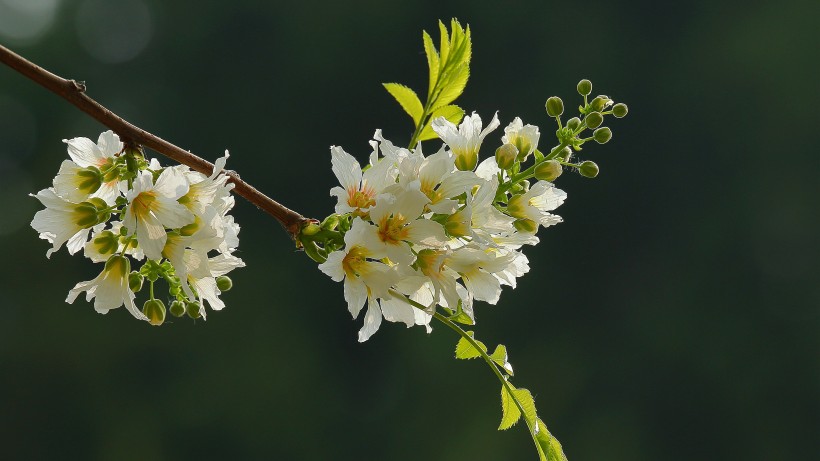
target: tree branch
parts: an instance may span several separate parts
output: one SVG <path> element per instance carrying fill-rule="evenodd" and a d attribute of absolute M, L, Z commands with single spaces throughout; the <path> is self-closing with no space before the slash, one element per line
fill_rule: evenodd
<path fill-rule="evenodd" d="M 126 121 L 85 94 L 86 88 L 84 82 L 64 79 L 29 61 L 0 44 L 0 61 L 25 76 L 66 100 L 70 103 L 119 135 L 125 143 L 129 142 L 147 147 L 177 162 L 209 176 L 213 171 L 214 165 L 207 161 Z M 231 183 L 235 184 L 234 192 L 276 219 L 294 239 L 297 236 L 303 224 L 311 220 L 275 201 L 244 181 L 235 173 L 226 171 Z"/>

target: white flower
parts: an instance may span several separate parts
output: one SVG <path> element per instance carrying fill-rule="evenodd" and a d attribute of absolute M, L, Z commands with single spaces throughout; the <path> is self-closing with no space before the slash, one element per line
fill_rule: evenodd
<path fill-rule="evenodd" d="M 68 201 L 58 196 L 52 188 L 39 191 L 35 196 L 47 209 L 37 211 L 30 225 L 39 233 L 39 237 L 46 240 L 53 245 L 51 249 L 47 251 L 46 256 L 50 258 L 51 254 L 59 249 L 64 243 L 68 242 L 67 246 L 69 253 L 73 254 L 82 249 L 88 237 L 91 227 L 97 224 L 97 209 L 89 202 L 75 203 Z"/>
<path fill-rule="evenodd" d="M 533 186 L 526 193 L 511 197 L 508 203 L 507 210 L 510 215 L 517 218 L 529 219 L 545 227 L 562 222 L 562 217 L 548 213 L 562 204 L 566 198 L 565 192 L 553 186 L 553 184 L 545 181 L 539 181 Z"/>
<path fill-rule="evenodd" d="M 94 307 L 97 312 L 104 314 L 110 310 L 125 305 L 126 309 L 137 319 L 147 321 L 148 319 L 136 306 L 134 302 L 135 296 L 129 286 L 130 263 L 127 257 L 116 255 L 109 258 L 104 269 L 95 279 L 77 284 L 69 293 L 66 299 L 66 303 L 72 303 L 81 292 L 86 292 L 86 301 L 94 300 Z"/>
<path fill-rule="evenodd" d="M 128 236 L 135 234 L 140 246 L 148 258 L 156 260 L 161 259 L 161 254 L 167 238 L 165 228 L 178 229 L 194 222 L 195 216 L 185 207 L 176 201 L 188 192 L 189 186 L 185 177 L 177 168 L 166 168 L 157 179 L 156 184 L 152 184 L 152 174 L 148 171 L 144 171 L 134 180 L 133 189 L 129 190 L 127 196 L 129 204 L 122 223 L 128 228 Z"/>
<path fill-rule="evenodd" d="M 85 193 L 80 185 L 85 178 L 78 176 L 79 170 L 94 166 L 104 174 L 113 166 L 113 158 L 123 150 L 123 144 L 115 133 L 109 130 L 100 134 L 96 144 L 88 138 L 80 137 L 62 141 L 68 145 L 68 153 L 74 165 L 63 163 L 54 183 L 57 194 L 68 199 L 77 201 L 86 199 L 87 194 L 82 198 L 77 198 Z M 102 182 L 98 189 L 89 196 L 94 197 L 100 197 L 110 205 L 114 204 L 115 199 L 120 195 L 119 178 L 116 174 L 115 177 L 106 182 Z"/>
<path fill-rule="evenodd" d="M 519 153 L 518 158 L 524 160 L 536 149 L 540 137 L 539 128 L 531 124 L 523 125 L 521 118 L 517 117 L 504 129 L 505 134 L 502 138 L 502 142 L 512 144 L 518 149 Z"/>
<path fill-rule="evenodd" d="M 514 252 L 504 254 L 490 249 L 483 249 L 470 246 L 466 246 L 457 249 L 448 257 L 446 264 L 461 275 L 466 287 L 475 299 L 482 300 L 495 305 L 500 297 L 500 279 L 492 274 L 511 270 L 510 266 L 518 262 Z M 513 269 L 513 273 L 517 271 Z"/>
<path fill-rule="evenodd" d="M 431 124 L 432 128 L 450 148 L 456 157 L 455 164 L 459 170 L 468 171 L 475 169 L 478 158 L 478 151 L 483 140 L 488 134 L 499 126 L 499 121 L 496 113 L 487 127 L 482 130 L 482 120 L 475 112 L 470 116 L 466 116 L 458 127 L 443 117 L 436 118 Z"/>
<path fill-rule="evenodd" d="M 319 265 L 319 269 L 336 281 L 344 281 L 344 297 L 348 304 L 348 308 L 355 320 L 367 301 L 368 308 L 363 326 L 359 333 L 359 342 L 366 341 L 380 327 L 382 312 L 378 299 L 387 299 L 391 297 L 389 291 L 399 278 L 398 272 L 387 265 L 378 261 L 386 256 L 383 247 L 372 232 L 367 231 L 370 225 L 356 217 L 351 228 L 344 236 L 345 248 L 331 253 L 325 262 Z"/>
<path fill-rule="evenodd" d="M 342 186 L 331 188 L 330 195 L 337 197 L 338 201 L 335 209 L 337 214 L 355 213 L 359 215 L 364 215 L 370 207 L 375 204 L 375 197 L 387 186 L 395 182 L 396 166 L 390 161 L 371 159 L 371 167 L 363 173 L 361 167 L 356 159 L 338 146 L 332 146 L 331 151 L 332 170 Z"/>

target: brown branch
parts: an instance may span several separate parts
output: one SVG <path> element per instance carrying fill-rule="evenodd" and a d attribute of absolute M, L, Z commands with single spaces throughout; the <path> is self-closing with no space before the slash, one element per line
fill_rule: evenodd
<path fill-rule="evenodd" d="M 126 142 L 130 141 L 149 148 L 177 162 L 188 166 L 194 170 L 210 175 L 214 168 L 213 164 L 124 120 L 85 94 L 85 83 L 62 78 L 29 61 L 0 44 L 0 61 L 64 99 L 102 124 L 115 132 Z M 244 181 L 235 172 L 225 172 L 235 186 L 234 192 L 277 219 L 293 239 L 298 235 L 303 224 L 313 221 L 275 201 Z"/>

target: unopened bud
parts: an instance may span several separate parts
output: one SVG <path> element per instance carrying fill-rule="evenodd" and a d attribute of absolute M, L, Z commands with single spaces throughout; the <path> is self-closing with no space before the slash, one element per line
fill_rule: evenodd
<path fill-rule="evenodd" d="M 577 84 L 577 90 L 580 95 L 586 96 L 590 94 L 591 94 L 592 89 L 592 85 L 590 80 L 584 79 Z"/>
<path fill-rule="evenodd" d="M 558 117 L 563 113 L 564 109 L 563 103 L 561 99 L 556 96 L 548 98 L 545 105 L 547 112 L 550 117 Z"/>
<path fill-rule="evenodd" d="M 603 116 L 598 112 L 592 112 L 587 114 L 584 120 L 585 124 L 588 128 L 593 129 L 598 128 L 602 124 L 603 120 Z"/>
<path fill-rule="evenodd" d="M 500 169 L 505 170 L 512 168 L 519 153 L 518 149 L 512 144 L 508 143 L 501 146 L 496 150 L 495 154 L 495 158 L 498 165 Z"/>
<path fill-rule="evenodd" d="M 196 302 L 188 302 L 185 306 L 186 313 L 189 317 L 193 319 L 197 319 L 201 317 L 200 308 L 200 304 Z"/>
<path fill-rule="evenodd" d="M 320 225 L 317 224 L 313 222 L 311 222 L 304 226 L 303 225 L 301 232 L 303 235 L 310 236 L 317 234 L 321 229 Z"/>
<path fill-rule="evenodd" d="M 220 291 L 225 292 L 231 290 L 233 284 L 231 279 L 227 276 L 220 276 L 216 278 L 217 287 Z"/>
<path fill-rule="evenodd" d="M 622 103 L 617 103 L 619 104 L 614 105 L 612 109 L 612 111 L 613 115 L 617 118 L 622 118 L 627 115 L 628 111 L 628 108 L 626 104 Z"/>
<path fill-rule="evenodd" d="M 581 125 L 581 121 L 578 117 L 574 117 L 570 119 L 567 122 L 566 126 L 572 130 L 574 131 L 578 129 Z"/>
<path fill-rule="evenodd" d="M 591 161 L 583 161 L 579 166 L 579 173 L 583 176 L 589 178 L 593 178 L 597 176 L 599 172 L 599 169 L 597 164 Z"/>
<path fill-rule="evenodd" d="M 186 310 L 184 303 L 178 300 L 174 300 L 169 307 L 169 311 L 173 316 L 178 318 L 185 314 Z"/>
<path fill-rule="evenodd" d="M 83 192 L 89 194 L 96 192 L 102 184 L 102 175 L 99 169 L 93 165 L 77 171 L 77 176 L 81 178 L 77 185 L 78 189 Z"/>
<path fill-rule="evenodd" d="M 599 95 L 594 98 L 590 105 L 594 111 L 601 112 L 607 107 L 612 104 L 612 100 L 607 97 L 608 96 L 603 95 Z"/>
<path fill-rule="evenodd" d="M 478 157 L 477 152 L 471 151 L 457 154 L 455 160 L 455 165 L 458 170 L 463 171 L 473 171 L 477 164 Z"/>
<path fill-rule="evenodd" d="M 525 219 L 519 219 L 513 222 L 514 228 L 520 232 L 527 233 L 531 233 L 529 234 L 535 233 L 538 229 L 538 223 L 532 220 L 524 218 Z"/>
<path fill-rule="evenodd" d="M 75 224 L 83 228 L 88 228 L 92 227 L 98 223 L 98 215 L 96 207 L 92 204 L 88 202 L 83 202 L 75 207 L 72 214 L 73 219 Z"/>
<path fill-rule="evenodd" d="M 164 303 L 158 299 L 152 299 L 145 302 L 142 311 L 148 318 L 151 325 L 158 326 L 163 325 L 166 315 L 166 309 Z"/>
<path fill-rule="evenodd" d="M 604 144 L 609 141 L 612 137 L 612 133 L 609 127 L 603 127 L 597 129 L 593 132 L 593 136 L 594 140 L 600 144 Z"/>
<path fill-rule="evenodd" d="M 339 222 L 339 215 L 333 214 L 324 219 L 320 225 L 322 229 L 329 230 L 334 230 L 338 226 Z"/>
<path fill-rule="evenodd" d="M 142 275 L 137 272 L 131 272 L 129 275 L 129 287 L 131 291 L 135 293 L 138 292 L 142 289 L 144 278 Z"/>
<path fill-rule="evenodd" d="M 534 174 L 536 179 L 546 181 L 553 181 L 560 176 L 562 172 L 562 168 L 559 162 L 555 160 L 550 160 L 539 164 L 535 167 Z"/>

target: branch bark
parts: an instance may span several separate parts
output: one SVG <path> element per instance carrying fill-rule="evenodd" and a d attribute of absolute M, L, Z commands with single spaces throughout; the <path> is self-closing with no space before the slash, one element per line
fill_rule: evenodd
<path fill-rule="evenodd" d="M 55 94 L 61 97 L 120 136 L 125 143 L 129 142 L 147 147 L 177 162 L 207 175 L 212 173 L 214 165 L 208 161 L 128 122 L 86 95 L 85 83 L 62 78 L 35 64 L 0 44 L 0 61 Z M 238 174 L 229 171 L 225 172 L 235 186 L 234 192 L 276 219 L 293 238 L 298 235 L 303 224 L 313 221 L 275 201 L 241 179 Z"/>

